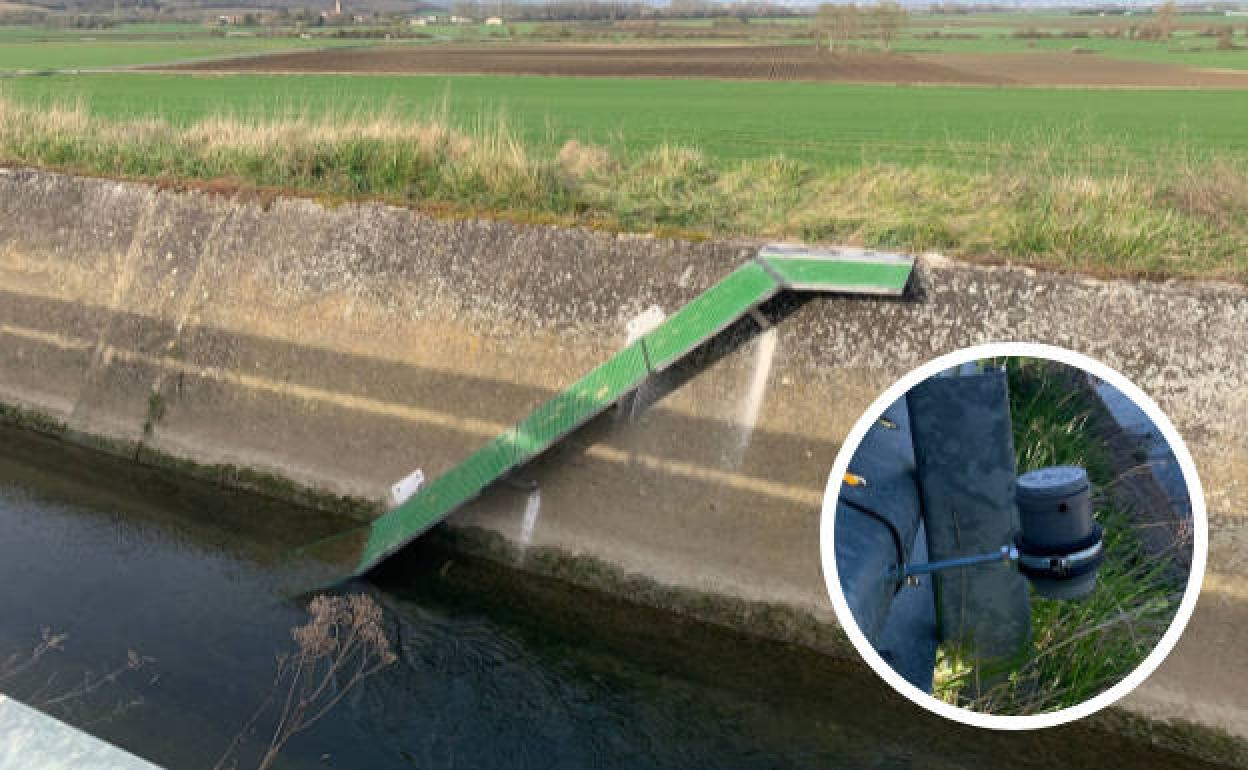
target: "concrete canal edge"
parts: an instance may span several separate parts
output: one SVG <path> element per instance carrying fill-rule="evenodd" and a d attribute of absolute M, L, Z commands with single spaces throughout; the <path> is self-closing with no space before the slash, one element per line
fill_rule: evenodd
<path fill-rule="evenodd" d="M 0 770 L 160 770 L 156 766 L 0 694 L 0 731 L 4 736 L 4 741 L 0 743 Z"/>
<path fill-rule="evenodd" d="M 744 241 L 691 242 L 491 221 L 442 220 L 378 203 L 327 207 L 308 200 L 280 198 L 264 205 L 206 193 L 11 168 L 0 173 L 0 402 L 2 419 L 175 470 L 366 519 L 378 513 L 390 485 L 418 467 L 433 478 L 621 347 L 627 321 L 655 304 L 671 312 L 753 255 L 760 244 Z M 1101 360 L 1122 372 L 1158 401 L 1185 437 L 1201 473 L 1210 512 L 1211 547 L 1205 591 L 1186 634 L 1168 661 L 1104 721 L 1128 730 L 1142 719 L 1172 722 L 1170 743 L 1214 748 L 1248 739 L 1248 683 L 1211 664 L 1248 645 L 1248 514 L 1248 290 L 1219 284 L 1109 282 L 1021 269 L 977 267 L 928 256 L 902 301 L 824 296 L 792 308 L 786 321 L 716 362 L 635 420 L 608 413 L 518 474 L 521 484 L 499 484 L 435 534 L 464 551 L 712 621 L 842 655 L 849 651 L 832 613 L 819 566 L 818 519 L 826 477 L 843 437 L 865 407 L 897 377 L 937 355 L 980 342 L 1015 340 L 1061 345 Z"/>

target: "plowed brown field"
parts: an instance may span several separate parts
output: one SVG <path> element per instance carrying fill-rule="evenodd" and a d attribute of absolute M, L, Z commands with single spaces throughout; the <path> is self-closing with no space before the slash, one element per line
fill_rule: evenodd
<path fill-rule="evenodd" d="M 615 46 L 566 44 L 532 45 L 398 45 L 296 52 L 184 64 L 174 69 L 219 72 L 465 74 L 527 74 L 532 75 L 800 80 L 883 83 L 1128 87 L 1248 87 L 1248 72 L 1202 70 L 1164 64 L 1118 60 L 1094 54 L 1036 52 L 1020 54 L 836 54 L 806 46 Z"/>

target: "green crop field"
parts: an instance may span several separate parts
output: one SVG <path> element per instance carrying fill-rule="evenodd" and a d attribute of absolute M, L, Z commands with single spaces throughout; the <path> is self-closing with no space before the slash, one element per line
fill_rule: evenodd
<path fill-rule="evenodd" d="M 916 14 L 893 48 L 900 53 L 1019 53 L 1086 49 L 1111 58 L 1226 69 L 1248 69 L 1248 24 L 1236 24 L 1237 18 L 1211 15 L 1207 17 L 1184 15 L 1171 41 L 1161 42 L 1104 37 L 1103 30 L 1150 25 L 1148 16 L 1128 19 L 1034 14 L 994 14 L 951 17 Z M 231 28 L 223 38 L 224 29 L 199 23 L 175 23 L 128 23 L 105 29 L 89 30 L 24 25 L 0 26 L 0 72 L 135 66 L 267 52 L 318 45 L 361 44 L 367 41 L 335 38 L 336 27 L 311 27 L 309 41 L 293 35 L 293 28 L 282 28 L 283 37 L 265 38 L 266 27 Z M 599 25 L 521 22 L 497 28 L 478 24 L 445 25 L 414 29 L 399 24 L 386 27 L 356 24 L 344 30 L 353 34 L 379 30 L 418 35 L 428 41 L 480 41 L 506 39 L 541 40 L 562 29 L 574 40 L 582 31 L 593 30 L 592 41 L 628 43 L 647 37 L 636 29 Z M 669 33 L 683 29 L 705 32 L 713 27 L 711 19 L 665 20 L 658 27 Z M 1218 50 L 1216 38 L 1197 34 L 1200 29 L 1218 29 L 1228 25 L 1234 28 L 1236 45 L 1232 50 Z M 756 19 L 759 29 L 780 25 L 800 30 L 810 28 L 810 18 Z M 1025 28 L 1056 35 L 1052 38 L 1028 39 L 1012 37 L 1016 31 Z M 706 43 L 702 38 L 661 37 L 649 42 L 668 44 Z M 810 38 L 769 38 L 764 33 L 756 42 L 802 44 Z M 1059 35 L 1074 30 L 1088 31 L 1090 38 L 1066 38 Z M 971 38 L 928 38 L 934 32 Z M 872 41 L 859 40 L 858 48 L 873 49 Z M 738 44 L 751 42 L 748 37 L 728 40 Z"/>
<path fill-rule="evenodd" d="M 1242 92 L 1025 89 L 950 87 L 857 86 L 819 83 L 692 80 L 595 79 L 500 76 L 204 76 L 119 73 L 13 79 L 0 84 L 0 94 L 24 102 L 81 103 L 97 115 L 126 118 L 160 116 L 182 125 L 218 112 L 241 117 L 347 115 L 382 111 L 398 116 L 425 117 L 445 110 L 452 123 L 464 129 L 500 118 L 529 145 L 557 145 L 570 138 L 623 150 L 646 150 L 662 143 L 697 147 L 712 159 L 728 161 L 781 155 L 826 167 L 878 162 L 973 167 L 1035 152 L 1078 167 L 1118 172 L 1124 164 L 1153 165 L 1159 157 L 1178 152 L 1191 156 L 1248 157 L 1248 95 Z"/>
<path fill-rule="evenodd" d="M 864 245 L 1120 275 L 1216 277 L 1248 281 L 1248 90 L 862 85 L 801 81 L 467 75 L 183 74 L 113 72 L 0 78 L 0 161 L 137 179 L 224 180 L 224 189 L 266 188 L 347 199 L 371 198 L 462 213 L 683 235 L 728 234 Z M 0 70 L 88 69 L 328 45 L 437 45 L 437 38 L 471 39 L 485 28 L 465 24 L 421 41 L 220 37 L 203 28 L 93 30 L 74 38 L 63 31 L 0 29 Z M 1102 38 L 1018 40 L 988 26 L 973 40 L 919 40 L 917 24 L 896 46 L 903 51 L 975 53 L 1069 50 L 1072 45 L 1096 49 L 1101 55 L 1248 70 L 1248 51 L 1212 51 L 1213 40 L 1187 32 L 1165 44 Z"/>
<path fill-rule="evenodd" d="M 894 48 L 899 53 L 945 53 L 974 54 L 1068 52 L 1074 47 L 1112 58 L 1173 64 L 1182 66 L 1236 69 L 1248 69 L 1248 42 L 1241 33 L 1235 39 L 1240 48 L 1229 50 L 1216 50 L 1216 39 L 1188 33 L 1177 33 L 1169 42 L 1141 41 L 1100 37 L 1021 39 L 996 30 L 971 30 L 951 28 L 956 34 L 980 34 L 978 39 L 923 39 L 911 35 L 899 41 Z"/>
<path fill-rule="evenodd" d="M 297 37 L 266 38 L 249 36 L 229 37 L 211 37 L 204 35 L 182 39 L 123 39 L 105 36 L 93 30 L 79 32 L 74 39 L 59 37 L 49 40 L 0 40 L 0 71 L 27 71 L 68 70 L 164 64 L 195 59 L 214 58 L 336 45 L 360 45 L 366 41 L 325 38 L 302 39 Z"/>

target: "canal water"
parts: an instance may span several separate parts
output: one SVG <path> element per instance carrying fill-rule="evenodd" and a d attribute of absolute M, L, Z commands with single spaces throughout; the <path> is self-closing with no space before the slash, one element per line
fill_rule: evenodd
<path fill-rule="evenodd" d="M 1198 768 L 1197 762 L 1079 726 L 1025 734 L 982 732 L 933 718 L 897 696 L 865 669 L 793 647 L 742 636 L 418 544 L 369 580 L 335 589 L 367 593 L 382 605 L 399 660 L 355 689 L 327 716 L 289 743 L 277 768 L 1016 768 L 1088 767 Z M 61 645 L 25 671 L 0 680 L 1 690 L 168 768 L 212 768 L 271 688 L 276 655 L 292 651 L 291 629 L 307 620 L 306 600 L 286 598 L 288 586 L 308 577 L 288 559 L 292 549 L 353 525 L 349 521 L 149 470 L 0 425 L 0 662 L 29 655 L 45 630 L 67 635 Z M 133 650 L 144 664 L 80 696 L 48 705 L 48 701 L 81 688 L 87 677 L 122 668 Z M 245 742 L 239 768 L 255 767 L 255 749 L 273 726 L 261 719 Z"/>

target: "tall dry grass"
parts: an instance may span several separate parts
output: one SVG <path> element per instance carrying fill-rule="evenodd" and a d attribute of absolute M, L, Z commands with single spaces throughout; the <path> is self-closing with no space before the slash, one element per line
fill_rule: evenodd
<path fill-rule="evenodd" d="M 183 126 L 161 119 L 109 120 L 94 115 L 81 104 L 26 105 L 0 95 L 0 162 L 147 180 L 224 180 L 235 186 L 278 189 L 337 198 L 367 198 L 530 220 L 586 223 L 609 228 L 700 235 L 739 235 L 821 241 L 915 251 L 937 250 L 972 260 L 1019 263 L 1111 275 L 1209 277 L 1248 282 L 1248 164 L 1197 159 L 1179 149 L 1147 164 L 1125 162 L 1120 152 L 1084 147 L 1071 151 L 1071 136 L 1040 137 L 1024 152 L 1012 145 L 979 148 L 980 161 L 949 166 L 935 161 L 907 165 L 867 162 L 848 168 L 818 168 L 783 156 L 721 163 L 694 148 L 662 145 L 642 151 L 616 151 L 571 140 L 561 146 L 527 144 L 500 116 L 458 129 L 442 110 L 414 120 L 386 110 L 343 116 L 293 116 L 265 119 L 222 114 Z"/>
<path fill-rule="evenodd" d="M 294 651 L 278 654 L 273 679 L 267 694 L 214 766 L 212 770 L 234 770 L 244 761 L 258 770 L 267 770 L 275 765 L 287 744 L 298 735 L 312 728 L 362 682 L 397 661 L 398 657 L 384 628 L 384 612 L 376 601 L 364 594 L 336 595 L 321 594 L 312 598 L 308 606 L 308 622 L 290 629 Z M 262 739 L 252 748 L 246 745 L 262 728 L 269 737 L 266 745 Z"/>

